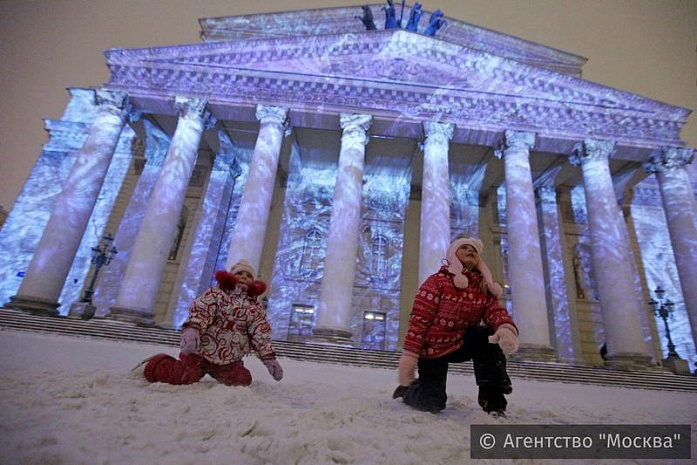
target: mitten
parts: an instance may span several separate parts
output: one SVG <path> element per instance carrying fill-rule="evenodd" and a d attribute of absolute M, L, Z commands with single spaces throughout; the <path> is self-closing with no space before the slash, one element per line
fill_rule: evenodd
<path fill-rule="evenodd" d="M 181 352 L 186 355 L 192 354 L 199 350 L 200 346 L 200 334 L 198 329 L 193 327 L 187 327 L 182 330 L 181 341 Z"/>
<path fill-rule="evenodd" d="M 271 375 L 276 381 L 280 381 L 283 377 L 284 373 L 282 367 L 276 359 L 270 359 L 262 361 Z"/>
<path fill-rule="evenodd" d="M 515 353 L 518 349 L 518 333 L 515 327 L 509 324 L 502 324 L 497 329 L 494 334 L 488 338 L 489 342 L 490 343 L 499 345 L 504 354 L 509 355 Z"/>
<path fill-rule="evenodd" d="M 405 350 L 404 350 L 399 362 L 398 376 L 399 384 L 402 386 L 410 386 L 415 379 L 415 371 L 417 367 L 419 357 L 418 354 Z"/>

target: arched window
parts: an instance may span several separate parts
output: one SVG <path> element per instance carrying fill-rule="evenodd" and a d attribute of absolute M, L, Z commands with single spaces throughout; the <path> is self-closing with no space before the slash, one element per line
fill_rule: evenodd
<path fill-rule="evenodd" d="M 389 241 L 384 235 L 378 235 L 373 238 L 372 243 L 371 271 L 371 275 L 383 278 L 387 276 L 388 263 Z"/>
<path fill-rule="evenodd" d="M 300 270 L 310 272 L 318 269 L 322 259 L 322 254 L 323 234 L 318 229 L 313 228 L 306 234 L 305 239 L 300 266 Z"/>

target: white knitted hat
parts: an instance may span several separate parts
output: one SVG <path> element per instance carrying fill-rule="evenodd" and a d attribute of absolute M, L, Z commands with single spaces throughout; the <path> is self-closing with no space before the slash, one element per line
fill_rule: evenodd
<path fill-rule="evenodd" d="M 502 293 L 502 289 L 498 284 L 493 281 L 492 273 L 486 264 L 481 258 L 481 254 L 483 250 L 483 242 L 479 239 L 471 237 L 467 238 L 459 238 L 452 242 L 448 248 L 446 254 L 446 258 L 448 265 L 448 271 L 455 275 L 453 281 L 456 288 L 461 289 L 465 289 L 468 285 L 468 279 L 463 273 L 463 266 L 456 254 L 457 250 L 464 245 L 470 245 L 475 249 L 480 257 L 477 267 L 480 271 L 490 293 L 498 298 Z"/>
<path fill-rule="evenodd" d="M 254 269 L 250 263 L 242 259 L 235 263 L 230 269 L 230 274 L 234 274 L 241 271 L 248 271 L 251 275 L 253 280 L 257 279 L 256 278 L 256 274 Z"/>

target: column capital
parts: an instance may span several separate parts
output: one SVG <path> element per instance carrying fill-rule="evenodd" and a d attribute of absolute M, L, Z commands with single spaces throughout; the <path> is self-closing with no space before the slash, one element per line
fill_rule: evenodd
<path fill-rule="evenodd" d="M 603 160 L 607 161 L 614 151 L 616 142 L 605 140 L 585 139 L 585 140 L 575 145 L 569 158 L 569 162 L 576 167 L 590 160 Z"/>
<path fill-rule="evenodd" d="M 348 113 L 340 113 L 340 125 L 344 136 L 354 136 L 360 139 L 364 145 L 368 143 L 369 138 L 368 137 L 367 132 L 371 125 L 373 117 L 371 115 Z"/>
<path fill-rule="evenodd" d="M 262 124 L 269 124 L 267 123 L 282 125 L 284 128 L 287 124 L 287 118 L 289 110 L 287 107 L 283 107 L 263 105 L 256 105 L 256 117 L 260 122 Z"/>
<path fill-rule="evenodd" d="M 679 168 L 683 168 L 687 165 L 693 162 L 694 158 L 695 149 L 689 148 L 666 147 L 655 151 L 651 155 L 649 161 L 645 162 L 642 166 L 646 172 L 653 173 L 665 172 Z"/>
<path fill-rule="evenodd" d="M 454 123 L 443 123 L 431 121 L 424 121 L 422 125 L 424 129 L 424 133 L 427 140 L 435 140 L 444 143 L 448 143 L 452 139 L 454 130 Z"/>
<path fill-rule="evenodd" d="M 127 93 L 113 90 L 100 88 L 101 89 L 95 89 L 94 93 L 95 103 L 100 109 L 120 117 L 124 112 L 129 112 L 129 107 L 127 97 Z"/>
<path fill-rule="evenodd" d="M 507 130 L 503 133 L 503 137 L 494 153 L 497 158 L 502 158 L 506 150 L 513 148 L 520 150 L 528 151 L 535 145 L 536 134 L 531 132 Z"/>
<path fill-rule="evenodd" d="M 179 117 L 185 119 L 199 118 L 204 120 L 204 124 L 208 125 L 210 122 L 211 115 L 206 111 L 207 99 L 175 96 L 175 108 L 178 108 Z"/>

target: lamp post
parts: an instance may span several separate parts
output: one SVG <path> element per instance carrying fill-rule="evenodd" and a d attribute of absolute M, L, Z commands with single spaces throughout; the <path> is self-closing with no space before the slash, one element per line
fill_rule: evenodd
<path fill-rule="evenodd" d="M 668 323 L 668 319 L 673 319 L 674 303 L 669 299 L 663 299 L 665 292 L 659 285 L 654 292 L 656 295 L 658 300 L 651 299 L 648 303 L 650 304 L 656 316 L 658 316 L 663 320 L 665 328 L 666 335 L 668 342 L 668 358 L 680 358 L 675 349 L 675 345 L 673 344 Z"/>
<path fill-rule="evenodd" d="M 652 298 L 648 303 L 654 311 L 654 314 L 662 319 L 664 323 L 666 335 L 668 342 L 667 346 L 668 350 L 668 354 L 667 358 L 663 360 L 664 365 L 672 371 L 679 374 L 690 374 L 689 366 L 686 361 L 681 358 L 676 351 L 671 336 L 668 320 L 673 318 L 673 313 L 675 304 L 669 299 L 664 299 L 666 291 L 658 285 L 654 292 L 658 300 Z"/>
<path fill-rule="evenodd" d="M 92 258 L 91 263 L 95 265 L 95 270 L 91 280 L 87 289 L 86 289 L 80 302 L 92 304 L 92 298 L 94 291 L 94 287 L 100 270 L 102 266 L 107 266 L 118 252 L 116 248 L 112 245 L 114 239 L 110 232 L 107 235 L 103 236 L 102 240 L 98 246 L 92 247 Z"/>

